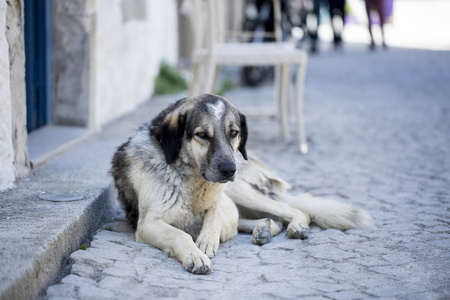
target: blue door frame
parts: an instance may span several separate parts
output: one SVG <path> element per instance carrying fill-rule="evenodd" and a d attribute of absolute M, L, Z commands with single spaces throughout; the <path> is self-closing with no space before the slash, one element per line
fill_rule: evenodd
<path fill-rule="evenodd" d="M 51 0 L 24 0 L 25 54 L 26 60 L 25 64 L 26 74 L 26 93 L 27 115 L 27 130 L 31 131 L 52 122 L 51 79 Z"/>

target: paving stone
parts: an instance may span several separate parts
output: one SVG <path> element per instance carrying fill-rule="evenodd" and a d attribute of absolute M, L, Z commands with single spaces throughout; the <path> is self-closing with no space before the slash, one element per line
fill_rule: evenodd
<path fill-rule="evenodd" d="M 81 277 L 93 278 L 95 275 L 95 270 L 92 266 L 85 264 L 73 264 L 71 268 L 71 273 L 75 275 L 77 275 Z"/>
<path fill-rule="evenodd" d="M 346 274 L 349 275 L 353 275 L 356 279 L 358 274 L 364 271 L 365 269 L 363 266 L 356 264 L 351 263 L 353 259 L 350 259 L 343 262 L 330 264 L 330 269 L 331 267 L 333 271 Z"/>
<path fill-rule="evenodd" d="M 354 251 L 362 253 L 368 255 L 380 255 L 389 253 L 390 250 L 384 247 L 376 247 L 372 246 L 370 247 L 364 246 L 366 247 L 360 247 L 354 248 Z"/>
<path fill-rule="evenodd" d="M 319 290 L 322 292 L 327 293 L 343 291 L 348 290 L 352 290 L 353 288 L 353 286 L 349 284 L 345 283 L 327 283 L 319 282 L 314 285 L 314 288 Z"/>
<path fill-rule="evenodd" d="M 102 289 L 94 286 L 83 285 L 78 289 L 77 298 L 78 299 L 117 299 L 117 295 L 113 291 L 109 290 Z"/>
<path fill-rule="evenodd" d="M 95 240 L 91 243 L 93 248 L 89 248 L 91 254 L 96 255 L 97 252 L 103 252 L 105 248 L 108 249 L 108 252 L 102 255 L 104 259 L 109 259 L 113 261 L 116 260 L 129 261 L 129 256 L 133 256 L 132 253 L 132 249 L 112 242 L 99 240 Z"/>
<path fill-rule="evenodd" d="M 109 276 L 103 274 L 102 277 L 98 283 L 98 287 L 103 289 L 112 291 L 117 293 L 118 292 L 126 292 L 126 291 L 131 289 L 135 289 L 143 283 L 136 278 L 127 277 L 123 277 Z"/>
<path fill-rule="evenodd" d="M 442 225 L 440 226 L 434 226 L 430 228 L 424 229 L 427 231 L 433 233 L 450 233 L 450 226 L 446 226 Z"/>
<path fill-rule="evenodd" d="M 366 293 L 370 294 L 372 296 L 385 298 L 383 297 L 393 297 L 394 299 L 394 296 L 404 293 L 405 291 L 398 288 L 388 287 L 377 287 L 373 288 L 370 288 L 366 290 Z"/>
<path fill-rule="evenodd" d="M 52 298 L 50 299 L 59 298 L 65 298 L 67 299 L 74 298 L 76 294 L 72 285 L 66 284 L 57 284 L 49 287 L 46 292 L 47 297 Z"/>
<path fill-rule="evenodd" d="M 120 232 L 116 232 L 108 230 L 101 230 L 95 235 L 94 240 L 98 239 L 102 239 L 107 241 L 114 242 L 124 245 L 126 242 L 133 241 L 134 241 L 134 234 L 124 234 Z"/>
<path fill-rule="evenodd" d="M 407 282 L 411 280 L 422 280 L 426 279 L 429 280 L 428 276 L 425 273 L 422 278 L 411 276 L 412 277 L 407 277 L 407 275 L 416 274 L 424 270 L 413 268 L 415 267 L 405 266 L 391 265 L 389 266 L 377 266 L 369 268 L 369 271 L 375 272 L 381 274 L 389 276 L 393 278 L 401 278 L 406 277 L 402 280 L 405 280 Z"/>
<path fill-rule="evenodd" d="M 100 256 L 97 256 L 98 252 L 99 251 L 93 251 L 93 250 L 89 248 L 86 250 L 79 250 L 71 254 L 69 258 L 72 263 L 76 263 L 79 262 L 83 263 L 90 264 L 93 266 L 107 267 L 112 265 L 113 261 L 108 259 L 105 259 Z"/>
<path fill-rule="evenodd" d="M 398 251 L 394 251 L 394 253 L 392 253 L 392 252 L 386 255 L 383 255 L 382 258 L 388 262 L 398 265 L 406 264 L 411 262 L 415 260 L 414 259 L 410 253 L 407 253 Z"/>
<path fill-rule="evenodd" d="M 121 277 L 128 277 L 135 278 L 137 277 L 137 273 L 133 270 L 131 270 L 128 268 L 120 268 L 113 266 L 114 267 L 105 268 L 102 272 L 101 276 L 106 276 Z"/>
<path fill-rule="evenodd" d="M 47 299 L 52 300 L 69 300 L 74 299 L 76 298 L 61 296 L 58 296 L 54 297 L 50 297 Z"/>
<path fill-rule="evenodd" d="M 347 259 L 352 258 L 358 257 L 359 255 L 360 254 L 345 251 L 341 250 L 336 247 L 331 246 L 328 244 L 323 245 L 313 246 L 303 248 L 304 251 L 308 252 L 309 255 L 317 259 L 322 259 L 336 261 L 336 262 Z"/>
<path fill-rule="evenodd" d="M 328 293 L 324 295 L 328 298 L 335 299 L 364 299 L 368 296 L 362 293 L 361 293 L 350 291 L 338 291 L 340 292 Z"/>
<path fill-rule="evenodd" d="M 299 297 L 307 297 L 311 295 L 317 294 L 317 291 L 307 288 L 294 286 L 283 286 L 279 287 L 275 286 L 276 285 L 270 286 L 266 285 L 264 289 L 267 292 L 263 293 L 263 297 L 266 296 L 270 299 L 296 299 Z"/>
<path fill-rule="evenodd" d="M 369 256 L 364 256 L 356 258 L 349 260 L 350 261 L 357 264 L 364 266 L 378 266 L 389 265 L 390 263 L 385 260 L 380 259 L 380 258 L 368 255 Z"/>
<path fill-rule="evenodd" d="M 95 280 L 92 280 L 92 279 L 79 276 L 71 274 L 67 275 L 69 276 L 64 277 L 61 281 L 62 283 L 71 285 L 75 286 L 86 285 L 92 285 L 96 284 Z"/>

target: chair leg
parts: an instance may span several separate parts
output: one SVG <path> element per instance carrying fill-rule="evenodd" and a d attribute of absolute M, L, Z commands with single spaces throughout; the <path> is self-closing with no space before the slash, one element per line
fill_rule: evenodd
<path fill-rule="evenodd" d="M 202 93 L 203 93 L 205 78 L 205 70 L 206 66 L 204 62 L 202 63 L 198 63 L 196 69 L 196 80 L 193 92 L 193 95 L 198 95 Z"/>
<path fill-rule="evenodd" d="M 281 120 L 280 116 L 281 108 L 281 66 L 275 66 L 274 83 L 274 107 L 275 105 L 274 110 L 278 113 L 276 113 L 270 117 L 274 117 L 279 119 L 278 120 L 281 127 Z"/>
<path fill-rule="evenodd" d="M 189 90 L 189 96 L 192 96 L 197 95 L 198 91 L 199 75 L 199 65 L 198 63 L 194 63 L 192 69 L 192 75 L 191 82 Z"/>
<path fill-rule="evenodd" d="M 286 84 L 286 100 L 287 120 L 290 120 L 290 117 L 292 113 L 291 96 L 291 84 L 292 76 L 291 69 L 290 65 L 287 65 L 287 69 L 288 69 L 287 73 Z"/>
<path fill-rule="evenodd" d="M 280 84 L 281 90 L 280 97 L 279 102 L 280 100 L 280 114 L 282 134 L 284 140 L 288 140 L 287 139 L 289 135 L 288 111 L 288 107 L 287 102 L 288 98 L 289 78 L 289 65 L 282 65 L 281 70 L 280 78 L 281 76 Z"/>
<path fill-rule="evenodd" d="M 198 76 L 197 91 L 197 95 L 204 93 L 204 86 L 206 78 L 205 76 L 206 70 L 206 63 L 202 62 L 204 63 L 199 64 L 198 71 Z"/>
<path fill-rule="evenodd" d="M 204 93 L 213 93 L 214 91 L 214 80 L 216 69 L 217 68 L 216 64 L 211 61 L 209 61 L 206 67 L 205 77 L 203 82 L 204 82 L 203 88 L 201 92 Z"/>
<path fill-rule="evenodd" d="M 304 90 L 306 70 L 307 63 L 307 59 L 306 54 L 301 64 L 298 65 L 297 71 L 296 86 L 297 108 L 297 132 L 299 144 L 300 149 L 301 153 L 306 154 L 308 151 L 307 141 L 306 137 L 304 119 Z"/>
<path fill-rule="evenodd" d="M 213 89 L 217 88 L 218 79 L 219 79 L 220 66 L 218 65 L 216 65 L 216 68 L 215 66 L 213 75 L 212 84 L 212 88 L 211 92 L 214 93 L 218 92 L 217 91 Z"/>

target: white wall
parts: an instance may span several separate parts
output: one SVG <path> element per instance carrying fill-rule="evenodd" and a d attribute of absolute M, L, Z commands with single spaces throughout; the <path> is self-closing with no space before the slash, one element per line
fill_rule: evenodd
<path fill-rule="evenodd" d="M 9 48 L 6 36 L 6 4 L 5 0 L 0 0 L 0 190 L 12 187 L 15 178 L 13 161 L 14 163 L 14 151 L 12 137 L 12 126 L 11 118 L 12 114 L 11 107 L 10 74 Z"/>
<path fill-rule="evenodd" d="M 166 60 L 171 63 L 176 64 L 178 52 L 177 19 L 177 9 L 176 0 L 98 0 L 96 9 L 95 56 L 93 63 L 95 63 L 94 111 L 95 127 L 99 128 L 106 123 L 134 109 L 152 96 L 154 88 L 154 79 L 158 73 L 161 60 Z M 127 9 L 130 4 L 139 6 L 131 6 Z"/>

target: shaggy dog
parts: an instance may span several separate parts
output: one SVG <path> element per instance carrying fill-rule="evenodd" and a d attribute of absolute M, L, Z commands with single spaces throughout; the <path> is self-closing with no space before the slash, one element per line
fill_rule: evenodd
<path fill-rule="evenodd" d="M 150 123 L 144 124 L 127 142 L 120 146 L 114 156 L 111 170 L 120 201 L 125 209 L 128 220 L 136 229 L 136 241 L 152 245 L 177 258 L 187 271 L 197 274 L 208 274 L 212 271 L 210 258 L 217 254 L 219 243 L 227 241 L 236 235 L 238 230 L 253 233 L 253 241 L 258 244 L 265 244 L 287 224 L 287 237 L 292 238 L 306 238 L 311 220 L 323 228 L 345 229 L 371 226 L 371 218 L 364 210 L 332 200 L 319 199 L 306 194 L 295 197 L 287 193 L 288 185 L 260 162 L 247 155 L 246 144 L 248 133 L 246 119 L 229 101 L 222 97 L 206 94 L 200 96 L 182 99 L 166 108 Z"/>

